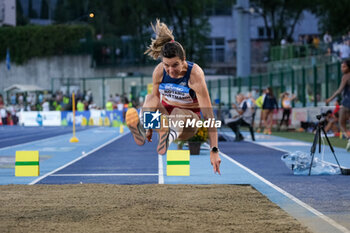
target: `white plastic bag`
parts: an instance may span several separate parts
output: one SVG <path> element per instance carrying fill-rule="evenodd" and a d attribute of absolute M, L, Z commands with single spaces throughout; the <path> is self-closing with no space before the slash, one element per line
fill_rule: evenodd
<path fill-rule="evenodd" d="M 300 151 L 295 151 L 297 152 L 293 152 L 286 154 L 282 155 L 281 159 L 286 165 L 289 169 L 293 170 L 294 175 L 308 175 L 310 167 L 311 161 L 312 156 Z M 334 166 L 316 157 L 315 156 L 312 164 L 311 175 L 334 175 L 341 174 L 341 172 L 338 166 Z"/>

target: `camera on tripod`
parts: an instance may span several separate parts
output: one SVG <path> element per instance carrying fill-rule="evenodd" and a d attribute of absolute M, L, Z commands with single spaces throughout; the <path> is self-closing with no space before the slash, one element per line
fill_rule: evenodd
<path fill-rule="evenodd" d="M 323 114 L 316 115 L 316 119 L 318 120 L 318 124 L 315 126 L 320 125 L 325 125 L 326 121 L 326 118 L 327 114 L 325 113 L 321 113 Z"/>
<path fill-rule="evenodd" d="M 325 116 L 322 114 L 318 114 L 320 115 L 316 115 L 316 118 L 319 120 L 321 120 L 322 116 Z"/>
<path fill-rule="evenodd" d="M 322 125 L 325 125 L 323 124 L 327 123 L 328 119 L 327 118 L 332 115 L 332 111 L 330 110 L 327 111 L 327 112 L 316 115 L 316 119 L 320 122 L 317 122 Z"/>
<path fill-rule="evenodd" d="M 335 154 L 334 148 L 330 142 L 326 132 L 324 129 L 325 122 L 327 121 L 327 117 L 329 113 L 332 114 L 332 110 L 331 112 L 330 110 L 325 113 L 320 114 L 315 116 L 319 121 L 317 125 L 316 126 L 316 130 L 312 146 L 311 147 L 311 163 L 309 169 L 309 176 L 311 175 L 311 171 L 315 153 L 317 145 L 319 146 L 319 153 L 321 153 L 321 143 L 322 145 L 321 138 L 322 132 L 332 152 L 340 171 L 342 175 L 350 175 L 350 169 L 341 167 L 339 162 Z"/>

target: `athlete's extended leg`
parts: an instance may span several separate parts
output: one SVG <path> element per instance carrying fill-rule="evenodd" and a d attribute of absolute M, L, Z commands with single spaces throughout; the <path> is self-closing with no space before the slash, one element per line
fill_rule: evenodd
<path fill-rule="evenodd" d="M 159 136 L 158 144 L 157 149 L 158 154 L 164 155 L 166 152 L 168 148 L 169 144 L 168 145 L 168 140 L 170 128 L 166 128 L 163 124 L 168 125 L 168 116 L 167 118 L 168 113 L 164 106 L 160 103 L 160 99 L 156 96 L 152 94 L 146 96 L 146 100 L 143 107 L 142 111 L 154 111 L 158 110 L 162 113 L 161 120 L 161 128 L 156 130 L 158 132 Z"/>
<path fill-rule="evenodd" d="M 136 144 L 141 145 L 140 146 L 144 144 L 146 140 L 146 133 L 144 128 L 143 127 L 143 113 L 141 110 L 140 114 L 140 116 L 135 108 L 129 108 L 127 112 L 125 118 L 126 123 L 132 134 L 136 143 Z M 152 95 L 147 95 L 144 104 L 143 108 L 148 110 L 146 111 L 154 111 L 158 108 L 160 107 L 159 100 L 160 99 L 156 96 L 151 94 Z M 164 107 L 163 109 L 160 110 L 164 110 Z"/>
<path fill-rule="evenodd" d="M 350 149 L 350 139 L 347 133 L 346 125 L 348 118 L 349 120 L 350 113 L 350 109 L 346 108 L 347 107 L 342 107 L 340 110 L 340 118 L 339 116 L 340 129 L 344 136 L 347 138 L 348 142 L 346 146 L 346 149 L 349 153 Z"/>
<path fill-rule="evenodd" d="M 169 114 L 165 108 L 160 102 L 160 100 L 156 95 L 150 94 L 146 96 L 144 104 L 142 108 L 142 111 L 154 111 L 159 110 L 162 114 L 169 115 Z"/>
<path fill-rule="evenodd" d="M 195 119 L 195 121 L 196 121 L 200 120 L 198 115 L 192 111 L 186 109 L 174 108 L 169 117 L 172 121 L 182 121 L 186 123 L 187 120 L 191 120 Z M 194 136 L 196 133 L 198 129 L 195 127 L 181 127 L 178 123 L 177 126 L 171 129 L 171 135 L 173 135 L 177 138 L 175 138 L 173 140 L 179 139 L 180 140 L 186 140 Z M 171 141 L 172 139 L 171 137 L 170 139 Z M 175 130 L 176 134 L 174 132 Z"/>
<path fill-rule="evenodd" d="M 156 130 L 159 134 L 159 139 L 157 148 L 157 152 L 162 155 L 166 153 L 168 146 L 169 128 L 165 128 L 162 124 L 165 122 L 166 126 L 168 121 L 167 116 L 168 112 L 166 110 L 163 105 L 161 105 L 158 97 L 152 94 L 147 95 L 142 109 L 139 116 L 137 113 L 137 110 L 134 108 L 129 109 L 126 115 L 126 121 L 129 128 L 133 135 L 135 142 L 139 145 L 143 145 L 146 140 L 146 132 L 143 126 L 143 111 L 154 111 L 158 110 L 162 113 L 161 120 L 161 129 Z"/>
<path fill-rule="evenodd" d="M 126 123 L 134 138 L 134 140 L 136 143 L 136 144 L 141 146 L 144 145 L 144 144 L 146 140 L 146 134 L 145 130 L 140 122 L 139 116 L 137 110 L 134 108 L 130 108 L 126 113 L 125 119 Z"/>

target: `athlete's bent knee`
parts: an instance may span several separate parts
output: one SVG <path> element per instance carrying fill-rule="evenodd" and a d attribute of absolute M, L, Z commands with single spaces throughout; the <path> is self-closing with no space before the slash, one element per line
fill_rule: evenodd
<path fill-rule="evenodd" d="M 152 94 L 150 94 L 146 96 L 145 101 L 143 105 L 143 109 L 148 109 L 149 111 L 153 111 L 154 109 L 158 107 L 159 103 L 159 99 L 156 95 Z"/>
<path fill-rule="evenodd" d="M 146 94 L 145 102 L 157 102 L 158 104 L 159 100 L 159 99 L 156 95 L 152 94 L 148 94 L 147 96 Z"/>

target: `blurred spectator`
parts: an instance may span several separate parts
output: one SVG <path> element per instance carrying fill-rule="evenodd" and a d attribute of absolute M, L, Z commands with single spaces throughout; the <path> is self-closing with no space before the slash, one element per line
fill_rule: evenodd
<path fill-rule="evenodd" d="M 76 99 L 79 100 L 77 99 L 82 99 L 83 98 L 83 94 L 81 93 L 80 89 L 78 89 L 75 95 Z"/>
<path fill-rule="evenodd" d="M 3 97 L 0 93 L 0 116 L 1 120 L 0 124 L 1 123 L 4 125 L 8 124 L 7 123 L 7 119 L 6 121 L 7 115 L 4 103 Z"/>
<path fill-rule="evenodd" d="M 282 38 L 280 44 L 281 42 L 281 45 L 282 47 L 286 45 L 287 44 L 287 40 L 284 38 Z"/>
<path fill-rule="evenodd" d="M 328 32 L 327 30 L 323 37 L 323 41 L 324 43 L 330 45 L 328 44 L 332 43 L 332 37 Z"/>
<path fill-rule="evenodd" d="M 87 101 L 84 100 L 83 102 L 84 106 L 84 110 L 88 110 L 89 109 L 89 105 Z"/>
<path fill-rule="evenodd" d="M 80 112 L 81 112 L 85 111 L 85 105 L 80 98 L 78 99 L 77 100 L 77 111 Z"/>
<path fill-rule="evenodd" d="M 290 95 L 288 92 L 283 92 L 281 96 L 281 106 L 283 109 L 283 113 L 281 121 L 280 120 L 280 126 L 281 128 L 284 122 L 287 129 L 289 126 L 289 120 L 291 112 L 292 107 L 291 103 L 296 97 L 295 95 L 291 96 Z"/>
<path fill-rule="evenodd" d="M 252 122 L 252 118 L 253 110 L 251 104 L 249 107 L 249 101 L 242 95 L 244 94 L 237 94 L 236 99 L 237 104 L 238 105 L 234 104 L 232 106 L 238 114 L 233 117 L 230 119 L 225 119 L 225 124 L 232 129 L 232 130 L 235 134 L 235 141 L 240 141 L 244 140 L 244 138 L 239 129 L 240 126 L 248 126 L 252 134 L 252 140 L 255 140 L 252 126 L 251 124 Z"/>
<path fill-rule="evenodd" d="M 313 39 L 312 43 L 314 48 L 317 49 L 319 48 L 320 40 L 318 36 L 316 34 L 314 37 L 313 35 Z"/>
<path fill-rule="evenodd" d="M 264 134 L 271 134 L 271 130 L 273 122 L 273 113 L 276 108 L 278 111 L 278 106 L 277 101 L 274 95 L 271 87 L 268 87 L 266 90 L 266 96 L 265 96 L 262 109 L 263 109 L 263 120 L 265 129 L 264 130 Z"/>
<path fill-rule="evenodd" d="M 47 99 L 44 99 L 42 105 L 42 111 L 50 111 L 50 105 Z"/>
<path fill-rule="evenodd" d="M 26 101 L 29 106 L 33 105 L 32 104 L 32 95 L 31 94 L 27 96 Z"/>
<path fill-rule="evenodd" d="M 343 60 L 346 59 L 350 57 L 350 52 L 349 41 L 344 41 L 340 46 L 339 48 L 340 52 L 339 50 L 340 54 L 340 58 Z"/>
<path fill-rule="evenodd" d="M 120 102 L 120 97 L 118 93 L 116 93 L 115 96 L 114 101 L 116 104 Z"/>
<path fill-rule="evenodd" d="M 11 94 L 10 101 L 11 105 L 16 105 L 17 103 L 16 96 L 13 92 L 13 94 Z"/>
<path fill-rule="evenodd" d="M 304 38 L 301 34 L 298 38 L 298 42 L 297 40 L 296 45 L 304 45 L 305 43 Z"/>
<path fill-rule="evenodd" d="M 0 93 L 0 115 L 2 122 L 3 125 L 6 125 L 7 123 L 7 112 L 5 106 L 4 99 L 3 101 L 3 97 Z"/>
<path fill-rule="evenodd" d="M 338 123 L 339 119 L 340 101 L 340 99 L 338 98 L 335 103 L 335 108 L 333 111 L 333 113 L 331 110 L 327 111 L 326 116 L 326 122 L 325 131 L 328 132 L 331 130 L 335 135 L 338 134 L 339 134 L 339 128 Z"/>
<path fill-rule="evenodd" d="M 90 104 L 93 102 L 93 98 L 91 89 L 89 89 L 86 94 L 85 96 L 85 100 Z"/>
<path fill-rule="evenodd" d="M 123 111 L 124 107 L 123 103 L 119 101 L 117 104 L 117 110 L 122 111 Z"/>
<path fill-rule="evenodd" d="M 258 97 L 255 102 L 256 106 L 261 109 L 260 113 L 260 117 L 259 126 L 257 130 L 258 133 L 260 133 L 262 128 L 263 116 L 263 111 L 262 109 L 264 101 L 266 94 L 266 89 L 264 89 L 261 96 Z"/>
<path fill-rule="evenodd" d="M 251 109 L 252 113 L 252 120 L 251 124 L 252 128 L 254 128 L 254 124 L 256 111 L 257 108 L 256 101 L 253 96 L 253 93 L 252 92 L 248 92 L 247 97 L 246 95 L 246 100 L 249 108 Z"/>
<path fill-rule="evenodd" d="M 92 109 L 97 109 L 97 107 L 95 103 L 91 102 L 88 107 L 90 111 Z"/>
<path fill-rule="evenodd" d="M 18 97 L 18 103 L 19 105 L 23 105 L 24 103 L 24 97 L 22 93 L 20 93 Z"/>
<path fill-rule="evenodd" d="M 112 99 L 109 99 L 106 104 L 106 110 L 109 111 L 113 111 L 113 104 Z"/>
<path fill-rule="evenodd" d="M 123 93 L 122 100 L 123 103 L 127 105 L 129 104 L 129 100 L 126 93 Z"/>
<path fill-rule="evenodd" d="M 307 45 L 311 46 L 313 42 L 313 37 L 310 35 L 306 35 L 306 41 Z"/>
<path fill-rule="evenodd" d="M 70 96 L 66 95 L 63 96 L 63 100 L 62 103 L 63 101 L 62 109 L 65 111 L 71 111 L 72 109 L 71 103 L 72 103 Z"/>
<path fill-rule="evenodd" d="M 39 104 L 42 104 L 43 102 L 43 95 L 44 94 L 40 93 L 39 92 L 38 99 Z"/>
<path fill-rule="evenodd" d="M 13 125 L 17 125 L 18 123 L 18 116 L 17 118 L 16 112 L 18 112 L 18 109 L 16 109 L 15 105 L 10 105 L 7 110 L 8 110 L 9 116 L 7 117 L 10 117 L 10 122 L 11 120 Z"/>
<path fill-rule="evenodd" d="M 0 108 L 3 108 L 5 104 L 4 105 L 4 100 L 2 95 L 0 93 Z"/>

